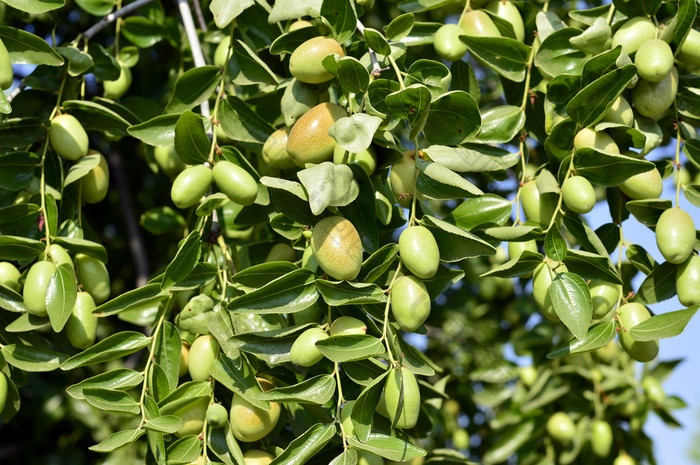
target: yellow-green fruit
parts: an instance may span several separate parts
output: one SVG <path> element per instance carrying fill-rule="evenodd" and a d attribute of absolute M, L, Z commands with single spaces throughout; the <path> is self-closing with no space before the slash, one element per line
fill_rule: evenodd
<path fill-rule="evenodd" d="M 548 420 L 546 426 L 547 431 L 550 436 L 551 437 L 562 445 L 569 445 L 576 435 L 576 428 L 574 423 L 570 416 L 564 412 L 555 412 Z"/>
<path fill-rule="evenodd" d="M 533 297 L 539 309 L 546 318 L 552 321 L 558 321 L 559 318 L 554 309 L 549 292 L 551 285 L 557 274 L 561 274 L 569 271 L 564 264 L 558 266 L 556 272 L 551 269 L 545 261 L 535 269 L 533 276 Z"/>
<path fill-rule="evenodd" d="M 213 179 L 219 189 L 231 200 L 241 205 L 246 206 L 254 204 L 257 194 L 257 183 L 253 177 L 243 168 L 233 163 L 226 160 L 217 162 L 213 169 Z"/>
<path fill-rule="evenodd" d="M 209 189 L 212 179 L 212 170 L 203 165 L 196 165 L 187 168 L 178 175 L 172 184 L 171 193 L 171 198 L 174 204 L 179 208 L 187 208 L 196 204 Z"/>
<path fill-rule="evenodd" d="M 357 153 L 352 153 L 348 152 L 339 145 L 336 145 L 333 154 L 333 162 L 336 164 L 357 164 L 370 176 L 374 173 L 377 163 L 377 159 L 374 150 L 371 146 L 369 148 Z"/>
<path fill-rule="evenodd" d="M 465 55 L 468 50 L 467 44 L 460 40 L 458 36 L 466 34 L 463 28 L 456 24 L 444 24 L 436 31 L 434 41 L 434 46 L 437 53 L 442 59 L 449 61 L 458 61 Z"/>
<path fill-rule="evenodd" d="M 229 47 L 231 43 L 231 36 L 225 36 L 219 43 L 216 48 L 214 54 L 214 60 L 213 58 L 214 65 L 220 68 L 226 65 L 226 59 L 228 52 Z"/>
<path fill-rule="evenodd" d="M 628 101 L 623 96 L 619 96 L 613 103 L 606 113 L 603 118 L 604 121 L 631 126 L 634 121 L 634 113 Z"/>
<path fill-rule="evenodd" d="M 104 302 L 109 298 L 110 292 L 110 281 L 108 272 L 104 263 L 94 258 L 80 253 L 75 256 L 75 262 L 78 281 L 84 291 L 88 292 L 93 298 L 96 304 L 100 304 Z"/>
<path fill-rule="evenodd" d="M 12 63 L 7 50 L 1 39 L 0 42 L 0 88 L 3 90 L 10 88 L 13 82 L 13 72 Z"/>
<path fill-rule="evenodd" d="M 596 202 L 596 197 L 594 189 L 590 182 L 585 178 L 581 176 L 573 176 L 566 179 L 563 184 L 561 192 L 563 200 L 568 209 L 579 214 L 584 214 L 591 211 Z"/>
<path fill-rule="evenodd" d="M 12 263 L 3 261 L 4 262 L 0 262 L 0 284 L 1 284 L 15 291 L 19 292 L 20 288 L 19 280 L 21 275 L 19 271 Z"/>
<path fill-rule="evenodd" d="M 535 239 L 527 241 L 519 242 L 514 241 L 508 243 L 508 258 L 512 260 L 513 259 L 521 255 L 526 250 L 534 253 L 538 253 L 537 244 Z"/>
<path fill-rule="evenodd" d="M 48 248 L 48 254 L 44 253 L 40 255 L 40 260 L 50 260 L 57 266 L 64 264 L 68 264 L 72 268 L 74 268 L 74 264 L 69 254 L 63 247 L 56 243 L 52 243 Z"/>
<path fill-rule="evenodd" d="M 49 282 L 56 270 L 56 266 L 51 261 L 39 261 L 30 268 L 25 280 L 23 291 L 23 301 L 29 313 L 36 315 L 43 316 L 47 315 L 47 308 L 46 299 Z"/>
<path fill-rule="evenodd" d="M 620 295 L 620 285 L 601 280 L 592 280 L 589 284 L 589 288 L 592 300 L 593 308 L 593 319 L 599 319 L 605 317 L 610 312 L 617 302 Z"/>
<path fill-rule="evenodd" d="M 308 308 L 298 312 L 293 313 L 294 324 L 299 325 L 310 323 L 317 323 L 322 321 L 323 317 L 322 311 L 317 303 Z"/>
<path fill-rule="evenodd" d="M 700 66 L 700 31 L 691 28 L 676 54 L 676 58 L 680 61 L 689 65 Z"/>
<path fill-rule="evenodd" d="M 642 80 L 635 87 L 632 91 L 632 102 L 636 110 L 641 114 L 648 117 L 653 118 L 664 112 L 672 105 L 675 100 L 678 87 L 678 73 L 675 67 L 672 67 L 670 72 L 660 82 L 653 82 Z"/>
<path fill-rule="evenodd" d="M 402 330 L 407 331 L 414 331 L 420 327 L 429 316 L 431 308 L 431 300 L 426 287 L 423 282 L 414 276 L 401 276 L 395 282 L 390 294 L 392 314 Z"/>
<path fill-rule="evenodd" d="M 88 292 L 78 292 L 75 304 L 65 326 L 67 337 L 72 346 L 78 349 L 85 349 L 93 345 L 95 341 L 98 318 L 91 312 L 95 307 L 95 302 Z"/>
<path fill-rule="evenodd" d="M 292 246 L 286 243 L 276 243 L 270 250 L 266 257 L 265 262 L 281 261 L 294 262 L 296 259 L 296 253 Z"/>
<path fill-rule="evenodd" d="M 700 257 L 696 255 L 692 255 L 682 264 L 678 268 L 676 274 L 676 287 L 678 298 L 681 304 L 685 306 L 700 305 Z"/>
<path fill-rule="evenodd" d="M 652 360 L 657 356 L 659 349 L 659 344 L 658 340 L 648 341 L 635 341 L 629 333 L 629 330 L 633 328 L 640 323 L 650 318 L 651 316 L 647 308 L 640 304 L 632 302 L 621 306 L 618 310 L 618 315 L 619 321 L 624 329 L 618 333 L 622 347 L 633 359 L 642 362 L 647 362 Z"/>
<path fill-rule="evenodd" d="M 618 347 L 613 339 L 608 344 L 593 351 L 593 353 L 598 360 L 607 364 L 611 364 L 617 358 L 619 351 Z"/>
<path fill-rule="evenodd" d="M 512 26 L 517 40 L 524 43 L 525 35 L 524 23 L 520 13 L 516 6 L 509 0 L 494 0 L 485 6 L 485 9 L 493 13 L 497 16 L 509 22 Z"/>
<path fill-rule="evenodd" d="M 287 145 L 290 128 L 281 128 L 272 133 L 265 142 L 262 149 L 262 156 L 267 165 L 273 168 L 283 169 L 287 169 L 296 167 L 296 164 L 287 151 Z"/>
<path fill-rule="evenodd" d="M 357 452 L 358 458 L 357 465 L 384 465 L 384 459 L 377 455 L 367 451 L 358 449 Z"/>
<path fill-rule="evenodd" d="M 403 153 L 402 159 L 393 165 L 392 165 L 389 178 L 392 191 L 399 204 L 405 208 L 410 208 L 415 193 L 416 173 L 416 168 L 413 149 Z"/>
<path fill-rule="evenodd" d="M 172 146 L 156 146 L 154 150 L 154 157 L 158 165 L 167 175 L 171 177 L 175 176 L 181 172 L 186 168 L 186 164 L 180 159 L 176 152 L 175 148 Z"/>
<path fill-rule="evenodd" d="M 99 157 L 98 165 L 94 167 L 80 180 L 81 184 L 81 194 L 82 198 L 86 203 L 93 204 L 100 202 L 106 197 L 109 187 L 109 168 L 106 160 L 104 156 L 98 152 L 94 151 Z"/>
<path fill-rule="evenodd" d="M 290 352 L 290 358 L 293 364 L 305 367 L 310 367 L 321 361 L 323 355 L 316 346 L 317 341 L 326 339 L 330 336 L 324 331 L 319 328 L 310 328 L 303 332 L 295 341 L 292 345 Z"/>
<path fill-rule="evenodd" d="M 189 369 L 188 370 L 189 352 L 189 345 L 183 341 L 181 345 L 181 349 L 179 363 L 179 377 L 181 377 L 188 373 Z"/>
<path fill-rule="evenodd" d="M 174 434 L 178 437 L 181 437 L 200 434 L 204 426 L 204 422 L 207 410 L 210 400 L 209 396 L 205 396 L 175 412 L 174 415 L 178 416 L 184 421 L 184 425 Z"/>
<path fill-rule="evenodd" d="M 194 381 L 206 380 L 210 379 L 209 370 L 218 355 L 219 347 L 218 341 L 212 335 L 201 335 L 192 344 L 189 350 L 188 364 L 189 374 Z"/>
<path fill-rule="evenodd" d="M 330 336 L 366 335 L 367 327 L 363 321 L 353 317 L 347 316 L 341 316 L 334 320 L 330 327 Z"/>
<path fill-rule="evenodd" d="M 656 27 L 652 21 L 643 17 L 640 16 L 632 18 L 623 24 L 614 34 L 612 40 L 611 49 L 620 45 L 623 51 L 630 55 L 634 54 L 643 43 L 656 37 Z"/>
<path fill-rule="evenodd" d="M 663 190 L 663 181 L 658 170 L 655 168 L 650 170 L 630 177 L 619 185 L 620 190 L 632 200 L 655 199 L 660 197 Z"/>
<path fill-rule="evenodd" d="M 432 277 L 436 274 L 440 262 L 440 258 L 438 245 L 432 233 L 426 228 L 422 226 L 410 226 L 401 233 L 399 240 L 399 254 L 403 265 L 416 276 L 423 279 L 428 279 Z"/>
<path fill-rule="evenodd" d="M 319 36 L 310 39 L 298 46 L 290 56 L 289 67 L 290 73 L 300 81 L 307 83 L 314 84 L 322 83 L 333 79 L 333 75 L 324 68 L 322 62 L 324 58 L 330 54 L 337 54 L 341 56 L 345 56 L 343 49 L 334 39 Z"/>
<path fill-rule="evenodd" d="M 340 105 L 329 103 L 321 103 L 311 109 L 296 121 L 289 134 L 286 148 L 289 155 L 299 167 L 303 167 L 308 163 L 319 163 L 331 160 L 336 144 L 335 139 L 328 135 L 328 131 L 338 119 L 347 116 L 347 112 Z"/>
<path fill-rule="evenodd" d="M 418 419 L 420 408 L 420 394 L 418 384 L 414 375 L 408 368 L 404 367 L 400 369 L 393 369 L 386 379 L 384 389 L 384 402 L 390 419 L 395 427 L 402 429 L 413 428 L 416 424 Z M 403 402 L 403 406 L 397 417 L 399 401 L 402 396 Z"/>
<path fill-rule="evenodd" d="M 521 203 L 527 219 L 539 223 L 544 227 L 548 227 L 556 209 L 558 200 L 555 194 L 549 193 L 541 195 L 537 188 L 536 181 L 532 180 L 524 184 L 521 191 Z"/>
<path fill-rule="evenodd" d="M 308 27 L 313 27 L 312 23 L 306 20 L 297 20 L 293 22 L 289 25 L 288 32 L 292 32 L 296 30 L 301 29 Z"/>
<path fill-rule="evenodd" d="M 228 419 L 228 412 L 224 406 L 218 403 L 216 403 L 208 406 L 206 414 L 207 423 L 213 427 L 218 428 L 223 427 L 226 423 Z"/>
<path fill-rule="evenodd" d="M 1 414 L 6 405 L 8 394 L 8 381 L 6 375 L 0 371 L 0 412 Z"/>
<path fill-rule="evenodd" d="M 602 458 L 607 457 L 610 453 L 612 448 L 613 436 L 612 428 L 608 422 L 603 420 L 597 420 L 591 423 L 591 449 L 596 456 Z"/>
<path fill-rule="evenodd" d="M 660 39 L 652 39 L 643 43 L 639 48 L 635 56 L 635 63 L 639 76 L 646 81 L 654 82 L 658 82 L 665 78 L 673 66 L 674 60 L 673 52 L 668 44 L 664 41 Z"/>
<path fill-rule="evenodd" d="M 537 370 L 533 366 L 529 365 L 525 366 L 519 368 L 518 372 L 520 380 L 522 381 L 525 386 L 529 387 L 533 385 L 537 379 Z"/>
<path fill-rule="evenodd" d="M 230 412 L 230 421 L 231 431 L 237 439 L 246 442 L 252 442 L 257 441 L 268 435 L 276 425 L 279 419 L 281 411 L 280 405 L 276 402 L 270 402 L 270 410 L 265 410 L 251 404 L 238 394 L 234 394 Z M 275 387 L 268 380 L 261 378 L 257 378 L 263 390 L 267 391 Z"/>
<path fill-rule="evenodd" d="M 620 152 L 618 147 L 612 138 L 606 133 L 602 131 L 595 131 L 589 128 L 583 128 L 578 132 L 574 138 L 574 148 L 577 149 L 586 147 L 598 149 L 605 152 L 615 154 L 619 154 Z"/>
<path fill-rule="evenodd" d="M 341 216 L 331 216 L 322 219 L 314 226 L 311 241 L 311 246 L 318 263 L 325 272 L 333 278 L 339 280 L 353 280 L 359 274 L 362 263 L 362 246 L 359 234 L 351 222 Z"/>
<path fill-rule="evenodd" d="M 261 450 L 253 449 L 247 451 L 243 454 L 244 460 L 244 465 L 267 465 L 271 463 L 274 457 L 270 454 Z"/>
<path fill-rule="evenodd" d="M 455 449 L 460 450 L 464 450 L 469 448 L 470 441 L 470 437 L 468 432 L 464 428 L 460 428 L 455 430 L 452 434 L 452 441 Z"/>
<path fill-rule="evenodd" d="M 637 463 L 631 456 L 626 453 L 624 453 L 615 458 L 613 465 L 637 465 Z"/>
<path fill-rule="evenodd" d="M 655 404 L 659 404 L 663 403 L 666 398 L 666 395 L 658 379 L 651 376 L 646 376 L 642 381 L 642 387 L 646 395 L 648 400 Z"/>
<path fill-rule="evenodd" d="M 87 154 L 89 141 L 87 134 L 81 124 L 74 116 L 67 114 L 62 114 L 54 118 L 51 122 L 49 129 L 49 141 L 54 150 L 61 156 L 69 160 L 76 161 Z"/>
<path fill-rule="evenodd" d="M 674 207 L 664 211 L 658 219 L 655 230 L 656 238 L 656 242 L 659 250 L 667 261 L 674 264 L 680 264 L 686 261 L 692 252 L 696 241 L 696 232 L 694 223 L 692 217 L 686 212 L 678 207 Z"/>
<path fill-rule="evenodd" d="M 463 29 L 465 34 L 469 36 L 484 37 L 500 37 L 500 33 L 493 21 L 485 12 L 478 10 L 470 10 L 462 14 L 457 24 Z"/>
<path fill-rule="evenodd" d="M 119 65 L 120 69 L 120 73 L 117 79 L 113 80 L 104 81 L 103 85 L 104 87 L 104 97 L 110 99 L 116 100 L 123 96 L 128 90 L 132 82 L 132 74 L 130 68 L 121 63 Z"/>

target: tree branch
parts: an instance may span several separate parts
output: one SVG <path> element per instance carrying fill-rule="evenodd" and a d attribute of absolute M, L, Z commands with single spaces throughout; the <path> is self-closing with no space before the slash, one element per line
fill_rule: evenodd
<path fill-rule="evenodd" d="M 380 66 L 377 59 L 375 51 L 369 48 L 369 53 L 372 64 L 372 69 L 371 74 L 376 77 L 380 76 L 383 70 Z M 356 24 L 356 28 L 364 37 L 364 32 L 365 28 L 364 24 L 358 19 L 357 20 Z"/>
<path fill-rule="evenodd" d="M 205 21 L 203 15 L 201 7 L 199 0 L 192 0 L 196 18 L 200 29 L 204 32 L 208 32 L 208 29 Z"/>
<path fill-rule="evenodd" d="M 190 46 L 194 61 L 195 67 L 200 67 L 206 65 L 198 38 L 196 29 L 194 23 L 191 10 L 187 0 L 176 0 L 182 19 Z M 209 119 L 210 116 L 209 102 L 205 101 L 200 106 L 202 115 Z"/>
<path fill-rule="evenodd" d="M 114 12 L 107 15 L 101 20 L 90 28 L 82 35 L 85 40 L 90 40 L 95 35 L 118 18 L 124 16 L 149 3 L 155 0 L 136 0 L 136 1 Z"/>

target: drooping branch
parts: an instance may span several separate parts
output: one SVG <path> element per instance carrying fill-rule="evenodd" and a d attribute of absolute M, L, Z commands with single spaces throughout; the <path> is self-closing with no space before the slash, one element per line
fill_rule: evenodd
<path fill-rule="evenodd" d="M 136 0 L 136 1 L 114 12 L 107 15 L 101 20 L 86 31 L 82 36 L 85 40 L 90 40 L 95 35 L 118 18 L 127 15 L 141 7 L 155 0 Z"/>
<path fill-rule="evenodd" d="M 208 32 L 208 29 L 205 21 L 203 15 L 201 7 L 199 0 L 192 0 L 193 2 L 193 6 L 199 27 L 204 33 Z"/>

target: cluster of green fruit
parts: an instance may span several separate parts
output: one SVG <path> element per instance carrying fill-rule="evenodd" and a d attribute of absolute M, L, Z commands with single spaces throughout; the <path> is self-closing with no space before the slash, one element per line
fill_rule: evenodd
<path fill-rule="evenodd" d="M 219 160 L 212 169 L 208 164 L 193 165 L 185 168 L 173 181 L 171 191 L 171 199 L 178 208 L 187 208 L 197 204 L 210 189 L 213 180 L 219 189 L 232 201 L 244 206 L 253 204 L 257 195 L 257 184 L 254 178 L 243 168 L 227 160 Z"/>

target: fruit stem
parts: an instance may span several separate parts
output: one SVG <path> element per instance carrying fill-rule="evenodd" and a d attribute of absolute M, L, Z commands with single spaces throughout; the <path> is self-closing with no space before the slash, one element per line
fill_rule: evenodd
<path fill-rule="evenodd" d="M 555 223 L 558 215 L 561 211 L 563 197 L 560 189 L 558 197 L 558 202 L 551 219 L 547 229 L 543 232 L 547 233 L 552 227 Z M 568 170 L 566 175 L 562 184 L 571 176 L 573 171 L 573 167 L 574 155 L 572 155 Z"/>
<path fill-rule="evenodd" d="M 115 21 L 115 38 L 113 46 L 114 46 L 114 51 L 116 59 L 119 60 L 120 51 L 119 42 L 122 19 L 120 18 Z M 122 1 L 118 0 L 116 4 L 117 11 L 122 8 Z"/>
<path fill-rule="evenodd" d="M 675 121 L 676 137 L 677 141 L 676 141 L 675 164 L 674 164 L 676 175 L 676 193 L 675 206 L 679 208 L 679 202 L 681 185 L 680 166 L 680 151 L 682 136 L 681 138 L 680 124 L 677 107 L 677 104 L 674 100 L 674 107 L 675 115 L 676 123 Z"/>
<path fill-rule="evenodd" d="M 460 17 L 470 10 L 471 6 L 471 0 L 466 0 L 464 8 L 460 16 Z"/>
<path fill-rule="evenodd" d="M 394 366 L 396 362 L 393 357 L 391 348 L 389 343 L 387 334 L 388 330 L 389 320 L 389 314 L 391 302 L 391 291 L 399 274 L 401 267 L 400 261 L 399 264 L 393 276 L 388 289 L 387 300 L 385 307 L 383 327 L 383 330 L 381 339 L 384 343 L 387 350 L 390 366 Z"/>
<path fill-rule="evenodd" d="M 396 75 L 398 81 L 400 85 L 400 89 L 405 89 L 403 78 L 397 64 L 394 59 L 391 55 L 387 56 L 387 57 Z"/>
<path fill-rule="evenodd" d="M 198 38 L 196 29 L 192 15 L 192 13 L 187 0 L 177 0 L 177 4 L 182 18 L 182 23 L 185 29 L 192 54 L 195 67 L 200 67 L 206 65 Z M 209 101 L 204 101 L 200 106 L 202 115 L 208 118 L 210 116 Z"/>
<path fill-rule="evenodd" d="M 615 7 L 613 3 L 611 2 L 607 18 L 606 19 L 608 25 L 611 25 L 615 10 Z"/>
<path fill-rule="evenodd" d="M 341 433 L 343 444 L 343 448 L 347 450 L 347 435 L 344 429 L 341 419 L 341 406 L 345 401 L 342 389 L 342 385 L 340 377 L 339 367 L 339 363 L 335 361 L 334 366 L 334 375 L 336 379 L 337 388 L 338 394 L 338 399 L 336 409 L 336 421 L 340 426 Z"/>
<path fill-rule="evenodd" d="M 409 226 L 414 226 L 416 223 L 416 201 L 417 195 L 415 186 L 416 186 L 419 170 L 417 163 L 418 157 L 420 152 L 419 151 L 418 139 L 416 137 L 414 140 L 414 155 L 413 157 L 414 161 L 415 171 L 413 183 L 414 188 L 413 189 L 414 192 L 412 196 L 411 209 L 409 221 Z"/>

